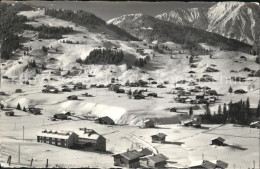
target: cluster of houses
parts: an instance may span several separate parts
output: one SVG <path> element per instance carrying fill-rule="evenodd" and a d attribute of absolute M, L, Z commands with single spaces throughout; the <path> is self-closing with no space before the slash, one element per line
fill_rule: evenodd
<path fill-rule="evenodd" d="M 37 142 L 45 143 L 67 148 L 78 148 L 76 147 L 83 148 L 91 148 L 95 150 L 102 151 L 106 151 L 106 139 L 95 131 L 91 129 L 84 128 L 81 128 L 77 131 L 64 131 L 50 130 L 44 129 L 38 132 L 37 135 Z"/>
<path fill-rule="evenodd" d="M 218 93 L 214 90 L 210 90 L 212 89 L 206 86 L 206 87 L 195 86 L 193 89 L 189 89 L 185 91 L 184 89 L 180 87 L 176 87 L 174 92 L 172 93 L 177 94 L 178 97 L 175 98 L 175 102 L 176 101 L 180 103 L 184 103 L 199 104 L 215 103 L 215 102 L 218 98 Z"/>
<path fill-rule="evenodd" d="M 150 150 L 146 148 L 142 148 L 140 151 L 134 150 L 128 150 L 125 152 L 120 153 L 116 154 L 113 155 L 114 161 L 114 166 L 117 166 L 131 168 L 140 168 L 144 167 L 149 168 L 164 168 L 167 163 L 168 158 L 162 154 L 155 154 Z"/>

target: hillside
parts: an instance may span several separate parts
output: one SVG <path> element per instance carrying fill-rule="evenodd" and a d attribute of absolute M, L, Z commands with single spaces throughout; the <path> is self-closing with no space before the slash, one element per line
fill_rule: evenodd
<path fill-rule="evenodd" d="M 170 41 L 184 45 L 187 48 L 196 48 L 198 43 L 205 43 L 212 46 L 218 47 L 224 50 L 232 50 L 249 51 L 251 48 L 251 46 L 233 39 L 229 39 L 215 33 L 208 32 L 200 29 L 190 27 L 172 23 L 165 21 L 160 20 L 153 17 L 141 14 L 131 14 L 127 15 L 124 15 L 120 17 L 111 20 L 107 22 L 107 23 L 116 25 L 125 30 L 131 34 L 142 39 L 148 40 L 150 42 L 157 40 L 160 42 Z"/>
<path fill-rule="evenodd" d="M 259 39 L 260 31 L 260 7 L 255 3 L 233 2 L 220 2 L 208 9 L 206 8 L 199 8 L 177 9 L 170 12 L 157 15 L 156 18 L 174 23 L 183 25 L 190 26 L 219 34 L 226 37 L 235 39 L 252 45 L 255 41 Z"/>

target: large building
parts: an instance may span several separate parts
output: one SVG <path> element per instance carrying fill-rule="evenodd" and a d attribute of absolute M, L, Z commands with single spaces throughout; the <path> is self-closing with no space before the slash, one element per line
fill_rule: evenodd
<path fill-rule="evenodd" d="M 94 130 L 85 128 L 80 128 L 78 132 L 77 131 L 78 137 L 78 144 L 82 146 L 83 147 L 92 147 L 96 150 L 101 151 L 106 151 L 106 139 L 101 135 L 95 132 Z"/>
<path fill-rule="evenodd" d="M 77 144 L 78 140 L 78 135 L 71 131 L 60 131 L 48 130 L 44 129 L 37 133 L 37 142 L 41 142 L 58 146 L 63 147 L 70 148 Z"/>

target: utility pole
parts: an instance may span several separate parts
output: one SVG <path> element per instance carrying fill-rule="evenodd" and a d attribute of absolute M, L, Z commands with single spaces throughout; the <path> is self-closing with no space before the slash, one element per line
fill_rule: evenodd
<path fill-rule="evenodd" d="M 24 125 L 23 127 L 23 142 L 24 140 Z"/>
<path fill-rule="evenodd" d="M 48 168 L 48 158 L 46 161 L 46 168 Z"/>
<path fill-rule="evenodd" d="M 20 163 L 20 144 L 18 147 L 18 163 Z"/>

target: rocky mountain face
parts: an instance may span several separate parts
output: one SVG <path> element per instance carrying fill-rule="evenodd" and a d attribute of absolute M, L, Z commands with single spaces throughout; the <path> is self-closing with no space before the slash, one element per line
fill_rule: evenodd
<path fill-rule="evenodd" d="M 156 18 L 174 23 L 193 27 L 216 33 L 226 37 L 236 39 L 240 41 L 245 42 L 252 45 L 254 41 L 258 40 L 260 32 L 260 8 L 259 4 L 255 3 L 235 2 L 219 2 L 211 7 L 207 9 L 208 8 L 199 8 L 181 9 L 177 9 L 170 12 L 157 15 Z"/>

